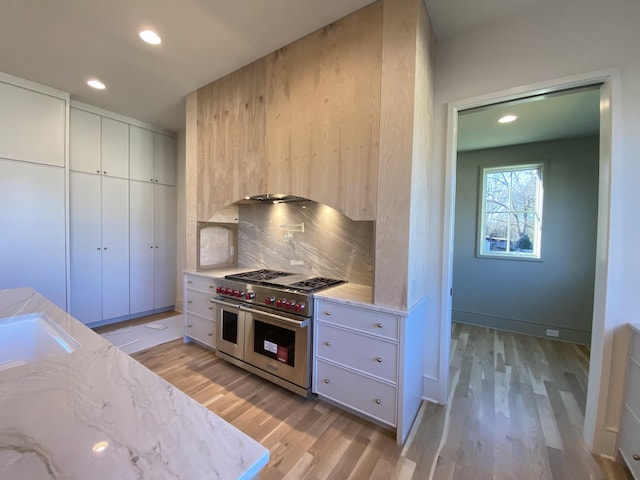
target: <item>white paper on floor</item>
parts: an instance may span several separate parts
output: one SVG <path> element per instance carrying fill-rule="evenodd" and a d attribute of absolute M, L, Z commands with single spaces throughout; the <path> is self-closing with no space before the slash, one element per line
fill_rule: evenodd
<path fill-rule="evenodd" d="M 134 326 L 124 328 L 102 334 L 102 337 L 122 350 L 126 353 L 131 354 L 165 343 L 178 339 L 183 337 L 184 329 L 184 319 L 182 315 L 178 315 L 168 318 Z"/>

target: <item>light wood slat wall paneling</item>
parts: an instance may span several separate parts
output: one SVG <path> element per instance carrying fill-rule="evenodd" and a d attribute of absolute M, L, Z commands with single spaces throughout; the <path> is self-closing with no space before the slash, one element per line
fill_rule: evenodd
<path fill-rule="evenodd" d="M 407 309 L 408 297 L 409 243 L 414 131 L 414 104 L 416 60 L 417 12 L 418 0 L 384 0 L 382 68 L 380 127 L 380 152 L 378 178 L 377 216 L 374 296 L 374 303 Z"/>
<path fill-rule="evenodd" d="M 267 124 L 268 190 L 273 193 L 292 193 L 329 205 L 355 220 L 375 220 L 379 130 L 380 80 L 382 45 L 382 4 L 378 2 L 372 5 L 333 23 L 281 49 L 268 56 L 267 95 Z"/>
<path fill-rule="evenodd" d="M 198 173 L 198 139 L 199 135 L 198 128 L 198 92 L 195 91 L 186 96 L 186 118 L 185 141 L 185 269 L 195 271 L 197 266 L 197 225 Z"/>
<path fill-rule="evenodd" d="M 213 214 L 227 205 L 248 196 L 266 192 L 265 123 L 266 58 L 262 58 L 198 90 L 198 109 L 197 113 L 198 131 L 197 162 L 198 189 L 197 198 L 197 219 L 208 220 Z"/>

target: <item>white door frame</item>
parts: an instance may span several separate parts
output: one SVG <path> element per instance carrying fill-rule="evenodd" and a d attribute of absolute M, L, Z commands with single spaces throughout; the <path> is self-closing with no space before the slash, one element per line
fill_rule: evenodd
<path fill-rule="evenodd" d="M 521 86 L 510 89 L 448 103 L 443 237 L 441 309 L 442 332 L 440 377 L 444 386 L 444 392 L 448 391 L 451 329 L 451 298 L 453 259 L 458 120 L 458 112 L 472 108 L 588 85 L 601 84 L 600 115 L 600 159 L 595 284 L 590 365 L 584 431 L 583 436 L 590 449 L 595 452 L 613 454 L 617 429 L 617 418 L 607 420 L 607 401 L 613 337 L 606 328 L 610 304 L 607 300 L 608 279 L 617 274 L 609 264 L 609 222 L 612 206 L 618 207 L 622 203 L 611 197 L 611 175 L 613 167 L 620 164 L 619 142 L 620 132 L 620 70 L 610 69 Z"/>

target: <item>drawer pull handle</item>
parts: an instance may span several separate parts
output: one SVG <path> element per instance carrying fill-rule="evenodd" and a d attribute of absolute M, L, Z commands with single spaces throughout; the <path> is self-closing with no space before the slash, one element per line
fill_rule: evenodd
<path fill-rule="evenodd" d="M 188 324 L 187 327 L 188 328 L 192 328 L 192 324 Z"/>
<path fill-rule="evenodd" d="M 189 304 L 191 304 L 194 303 L 190 300 L 186 302 Z"/>
<path fill-rule="evenodd" d="M 214 307 L 213 306 L 209 306 L 208 308 L 209 310 L 213 310 Z"/>
<path fill-rule="evenodd" d="M 325 384 L 329 384 L 330 382 L 330 380 L 329 379 L 325 379 L 324 382 Z"/>
<path fill-rule="evenodd" d="M 382 357 L 377 357 L 376 360 L 378 363 L 382 363 L 383 359 Z"/>
<path fill-rule="evenodd" d="M 189 284 L 190 284 L 194 283 L 191 281 L 186 282 Z M 151 246 L 151 248 L 152 248 L 152 247 Z"/>
<path fill-rule="evenodd" d="M 208 332 L 208 336 L 210 336 L 210 337 L 214 334 L 210 332 L 209 334 Z"/>
<path fill-rule="evenodd" d="M 209 288 L 212 289 L 214 288 L 214 285 L 210 285 Z"/>
<path fill-rule="evenodd" d="M 635 453 L 632 457 L 634 461 L 640 461 L 640 455 L 636 454 Z"/>
<path fill-rule="evenodd" d="M 327 346 L 331 346 L 331 342 L 330 341 L 326 341 L 325 344 Z"/>
<path fill-rule="evenodd" d="M 379 405 L 380 404 L 382 403 L 381 399 L 377 399 L 376 398 L 375 403 Z"/>
<path fill-rule="evenodd" d="M 327 316 L 331 316 L 331 312 L 330 311 L 326 311 L 323 313 Z"/>
<path fill-rule="evenodd" d="M 383 328 L 384 325 L 382 323 L 378 323 L 376 324 L 377 328 Z"/>

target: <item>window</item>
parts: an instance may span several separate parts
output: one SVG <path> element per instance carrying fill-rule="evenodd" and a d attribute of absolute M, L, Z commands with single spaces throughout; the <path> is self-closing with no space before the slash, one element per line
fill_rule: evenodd
<path fill-rule="evenodd" d="M 493 167 L 482 169 L 482 184 L 480 204 L 481 216 L 478 244 L 479 256 L 487 256 L 513 258 L 540 258 L 542 206 L 543 187 L 542 182 L 543 164 Z"/>

